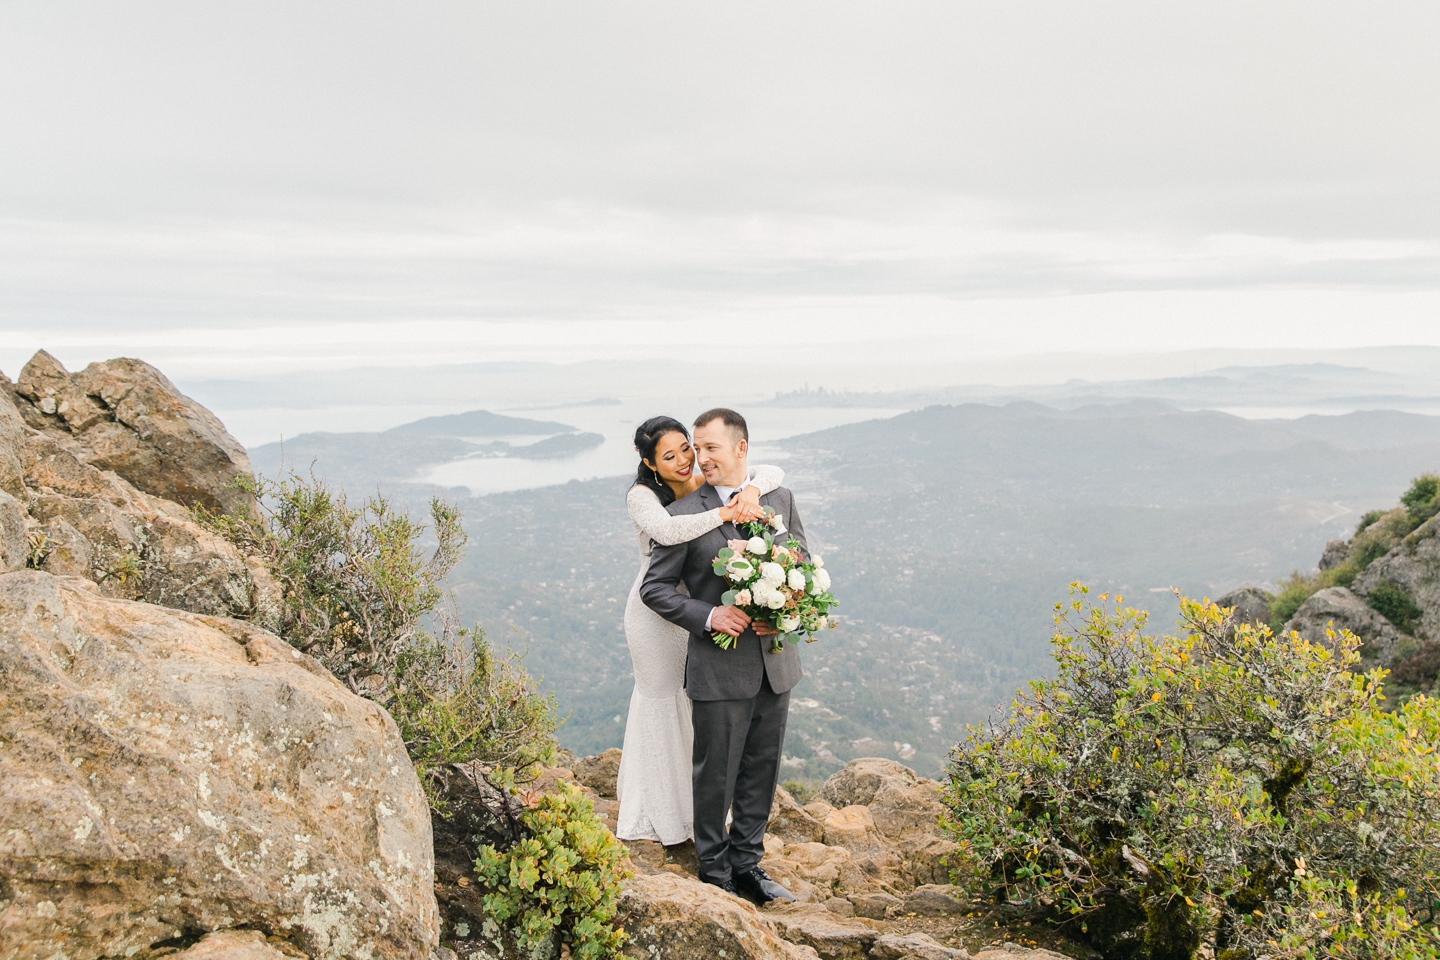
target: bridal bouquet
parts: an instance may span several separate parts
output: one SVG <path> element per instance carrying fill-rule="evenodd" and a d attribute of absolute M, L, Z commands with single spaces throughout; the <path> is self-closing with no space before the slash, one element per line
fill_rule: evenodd
<path fill-rule="evenodd" d="M 830 577 L 820 556 L 805 562 L 800 552 L 798 541 L 792 538 L 784 545 L 776 544 L 767 528 L 775 524 L 758 522 L 747 526 L 752 536 L 747 540 L 732 540 L 720 550 L 713 564 L 714 572 L 727 580 L 731 587 L 722 597 L 722 603 L 740 608 L 755 622 L 764 622 L 777 631 L 772 640 L 771 653 L 782 651 L 784 640 L 803 634 L 808 642 L 813 642 L 815 632 L 833 624 L 828 615 L 837 602 L 830 592 Z M 734 646 L 735 638 L 716 631 L 712 640 L 724 650 Z"/>

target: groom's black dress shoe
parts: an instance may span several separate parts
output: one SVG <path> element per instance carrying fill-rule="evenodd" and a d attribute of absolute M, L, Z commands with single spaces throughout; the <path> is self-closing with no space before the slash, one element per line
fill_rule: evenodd
<path fill-rule="evenodd" d="M 760 867 L 756 866 L 735 874 L 733 884 L 739 891 L 762 904 L 775 900 L 793 901 L 796 899 L 786 888 L 774 881 Z"/>
<path fill-rule="evenodd" d="M 717 884 L 712 881 L 703 881 L 708 884 L 716 886 L 728 893 L 736 896 L 740 895 L 735 883 L 732 879 L 728 879 Z"/>

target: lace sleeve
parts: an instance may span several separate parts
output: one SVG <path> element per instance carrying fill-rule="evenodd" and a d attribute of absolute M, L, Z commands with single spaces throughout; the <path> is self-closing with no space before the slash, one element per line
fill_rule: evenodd
<path fill-rule="evenodd" d="M 637 528 L 657 543 L 668 546 L 687 542 L 722 525 L 719 508 L 698 514 L 671 516 L 652 491 L 640 485 L 633 486 L 626 498 L 629 514 Z"/>
<path fill-rule="evenodd" d="M 750 479 L 760 491 L 762 495 L 771 492 L 782 485 L 785 477 L 785 471 L 777 466 L 760 464 L 753 467 L 749 470 Z"/>

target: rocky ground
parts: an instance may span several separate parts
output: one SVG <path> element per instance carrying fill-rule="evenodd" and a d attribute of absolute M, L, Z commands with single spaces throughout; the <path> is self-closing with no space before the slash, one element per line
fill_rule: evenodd
<path fill-rule="evenodd" d="M 633 873 L 622 902 L 622 917 L 631 938 L 626 954 L 638 958 L 728 957 L 761 960 L 862 960 L 960 960 L 964 958 L 1053 960 L 1087 954 L 1061 942 L 1049 930 L 1004 924 L 987 904 L 976 903 L 951 884 L 947 861 L 958 848 L 940 834 L 939 786 L 892 760 L 857 759 L 829 780 L 813 800 L 801 807 L 784 788 L 777 789 L 762 867 L 797 896 L 796 904 L 777 903 L 761 908 L 698 881 L 693 844 L 670 847 L 647 841 L 627 841 Z M 463 958 L 494 957 L 494 946 L 478 936 L 483 917 L 467 853 L 448 858 L 437 829 L 436 881 L 442 916 L 442 938 Z M 564 758 L 567 765 L 547 769 L 534 787 L 543 792 L 562 780 L 575 782 L 591 797 L 602 820 L 613 830 L 619 805 L 614 792 L 621 751 L 612 749 L 595 758 Z"/>

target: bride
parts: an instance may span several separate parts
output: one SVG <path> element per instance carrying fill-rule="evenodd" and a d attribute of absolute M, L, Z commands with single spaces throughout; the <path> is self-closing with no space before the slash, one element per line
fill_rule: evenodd
<path fill-rule="evenodd" d="M 700 514 L 671 517 L 665 507 L 704 485 L 686 427 L 671 417 L 654 417 L 637 427 L 634 444 L 641 458 L 636 479 L 627 496 L 628 511 L 634 525 L 641 556 L 640 571 L 629 594 L 624 615 L 625 632 L 633 664 L 634 681 L 617 784 L 620 806 L 616 834 L 622 840 L 652 840 L 670 846 L 693 838 L 691 703 L 683 690 L 689 637 L 682 628 L 662 619 L 642 602 L 637 591 L 649 565 L 652 541 L 667 545 L 687 542 L 727 522 L 741 523 L 760 518 L 759 496 L 780 486 L 785 472 L 769 465 L 752 468 L 749 484 L 741 489 L 727 506 Z"/>

